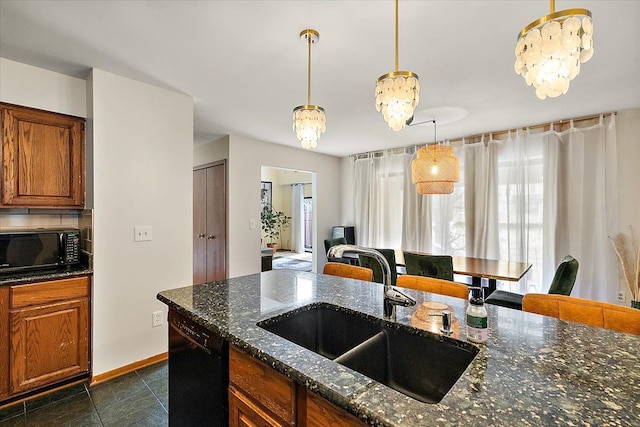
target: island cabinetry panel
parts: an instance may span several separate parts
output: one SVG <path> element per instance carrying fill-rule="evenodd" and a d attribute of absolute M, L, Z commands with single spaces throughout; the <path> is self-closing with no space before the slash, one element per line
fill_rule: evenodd
<path fill-rule="evenodd" d="M 9 380 L 9 394 L 15 395 L 60 382 L 89 372 L 90 328 L 90 277 L 83 277 L 24 285 L 10 286 L 9 291 L 9 325 L 10 329 Z"/>
<path fill-rule="evenodd" d="M 84 204 L 84 134 L 85 120 L 81 118 L 4 103 L 0 103 L 2 126 L 1 160 L 2 164 L 2 186 L 0 207 L 9 208 L 25 207 L 32 208 L 82 208 Z"/>
<path fill-rule="evenodd" d="M 307 391 L 306 408 L 306 423 L 307 427 L 352 427 L 367 426 L 363 422 L 343 409 L 336 406 L 312 392 Z"/>
<path fill-rule="evenodd" d="M 262 362 L 248 355 L 234 346 L 229 347 L 229 381 L 230 385 L 229 394 L 229 423 L 231 427 L 238 426 L 291 426 L 296 425 L 296 387 L 293 381 Z"/>
<path fill-rule="evenodd" d="M 9 323 L 9 286 L 0 286 L 0 401 L 9 396 L 9 359 L 10 347 L 9 342 L 10 338 Z"/>

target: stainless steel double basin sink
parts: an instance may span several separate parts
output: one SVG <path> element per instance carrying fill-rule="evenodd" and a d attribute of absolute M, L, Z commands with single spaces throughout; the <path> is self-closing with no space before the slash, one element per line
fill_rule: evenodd
<path fill-rule="evenodd" d="M 429 403 L 439 403 L 466 369 L 479 351 L 477 347 L 469 343 L 395 323 L 389 322 L 343 307 L 326 303 L 316 303 L 259 322 L 258 326 L 283 338 L 334 361 L 415 399 Z"/>

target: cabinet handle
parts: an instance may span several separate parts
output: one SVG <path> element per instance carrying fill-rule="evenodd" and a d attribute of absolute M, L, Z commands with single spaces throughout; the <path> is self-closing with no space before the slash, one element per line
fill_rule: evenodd
<path fill-rule="evenodd" d="M 215 236 L 213 235 L 208 235 L 207 238 L 209 240 L 211 240 L 215 238 Z"/>
<path fill-rule="evenodd" d="M 198 238 L 204 238 L 206 235 L 203 233 L 199 234 L 198 233 Z"/>

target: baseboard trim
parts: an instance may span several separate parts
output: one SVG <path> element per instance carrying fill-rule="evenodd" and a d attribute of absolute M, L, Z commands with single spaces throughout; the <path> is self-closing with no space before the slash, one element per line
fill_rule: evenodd
<path fill-rule="evenodd" d="M 139 369 L 164 361 L 168 359 L 168 351 L 139 361 L 138 361 L 92 377 L 90 384 L 92 386 L 111 380 Z"/>

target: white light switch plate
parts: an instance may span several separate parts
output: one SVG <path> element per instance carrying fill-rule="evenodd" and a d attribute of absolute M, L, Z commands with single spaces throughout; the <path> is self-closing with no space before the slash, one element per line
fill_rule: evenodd
<path fill-rule="evenodd" d="M 150 226 L 135 226 L 134 229 L 134 242 L 149 241 L 153 240 L 152 239 L 152 227 Z"/>

